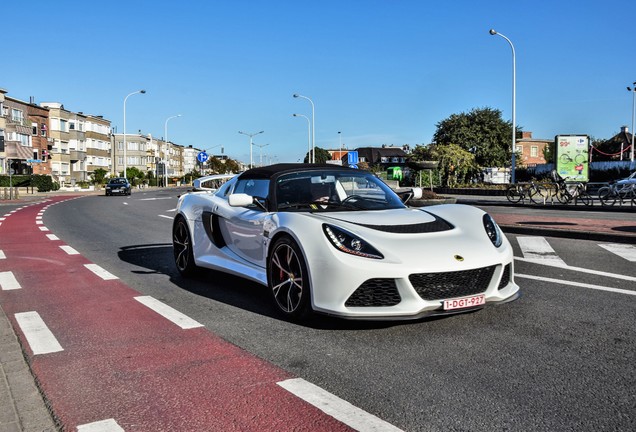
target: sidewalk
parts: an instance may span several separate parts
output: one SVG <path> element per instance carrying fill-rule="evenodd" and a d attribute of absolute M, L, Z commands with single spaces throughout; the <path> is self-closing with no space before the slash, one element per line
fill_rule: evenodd
<path fill-rule="evenodd" d="M 504 212 L 503 207 L 510 207 L 505 197 L 455 196 L 458 203 L 492 207 L 488 210 L 506 233 L 561 237 L 636 244 L 636 209 L 631 209 L 623 219 L 603 217 L 603 213 L 596 213 L 594 218 L 582 217 L 582 205 L 575 209 L 571 206 L 546 206 L 541 209 L 570 210 L 572 216 L 566 217 L 551 216 Z M 45 402 L 39 391 L 10 322 L 0 304 L 0 432 L 37 432 L 58 430 Z M 7 201 L 0 201 L 0 205 L 28 203 L 56 195 L 89 195 L 103 194 L 103 191 L 85 192 L 59 192 L 22 195 L 19 200 Z M 496 206 L 502 207 L 502 212 L 497 212 Z"/>

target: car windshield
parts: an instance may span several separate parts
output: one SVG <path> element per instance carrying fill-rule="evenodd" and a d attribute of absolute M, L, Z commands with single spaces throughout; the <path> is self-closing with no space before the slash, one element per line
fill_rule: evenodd
<path fill-rule="evenodd" d="M 383 182 L 371 173 L 364 171 L 352 171 L 327 170 L 323 171 L 306 171 L 282 175 L 277 179 L 275 188 L 277 208 L 280 211 L 325 211 L 380 210 L 401 208 L 405 207 L 399 197 Z"/>
<path fill-rule="evenodd" d="M 108 182 L 111 184 L 126 184 L 126 180 L 122 178 L 115 178 L 117 179 L 112 179 Z"/>

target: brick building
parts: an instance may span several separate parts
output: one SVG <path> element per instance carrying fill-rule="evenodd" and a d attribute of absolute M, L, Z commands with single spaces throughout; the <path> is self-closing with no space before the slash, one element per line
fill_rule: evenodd
<path fill-rule="evenodd" d="M 524 131 L 519 133 L 516 142 L 516 152 L 521 155 L 521 158 L 517 158 L 516 162 L 518 166 L 524 166 L 540 164 L 545 164 L 546 162 L 544 155 L 544 149 L 548 146 L 552 146 L 555 140 L 539 139 L 532 138 L 532 132 L 526 132 Z"/>

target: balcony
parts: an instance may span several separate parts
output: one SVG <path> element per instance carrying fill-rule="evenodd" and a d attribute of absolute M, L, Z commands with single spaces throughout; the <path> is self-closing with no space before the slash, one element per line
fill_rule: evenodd
<path fill-rule="evenodd" d="M 78 161 L 84 161 L 86 158 L 86 153 L 85 151 L 71 150 L 69 152 L 70 160 L 73 164 L 74 163 Z"/>

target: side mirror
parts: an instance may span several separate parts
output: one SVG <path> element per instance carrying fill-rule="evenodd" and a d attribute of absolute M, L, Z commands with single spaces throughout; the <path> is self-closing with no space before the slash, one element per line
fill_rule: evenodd
<path fill-rule="evenodd" d="M 229 195 L 228 200 L 229 205 L 233 207 L 244 207 L 253 204 L 254 200 L 252 196 L 242 193 L 237 193 Z"/>

